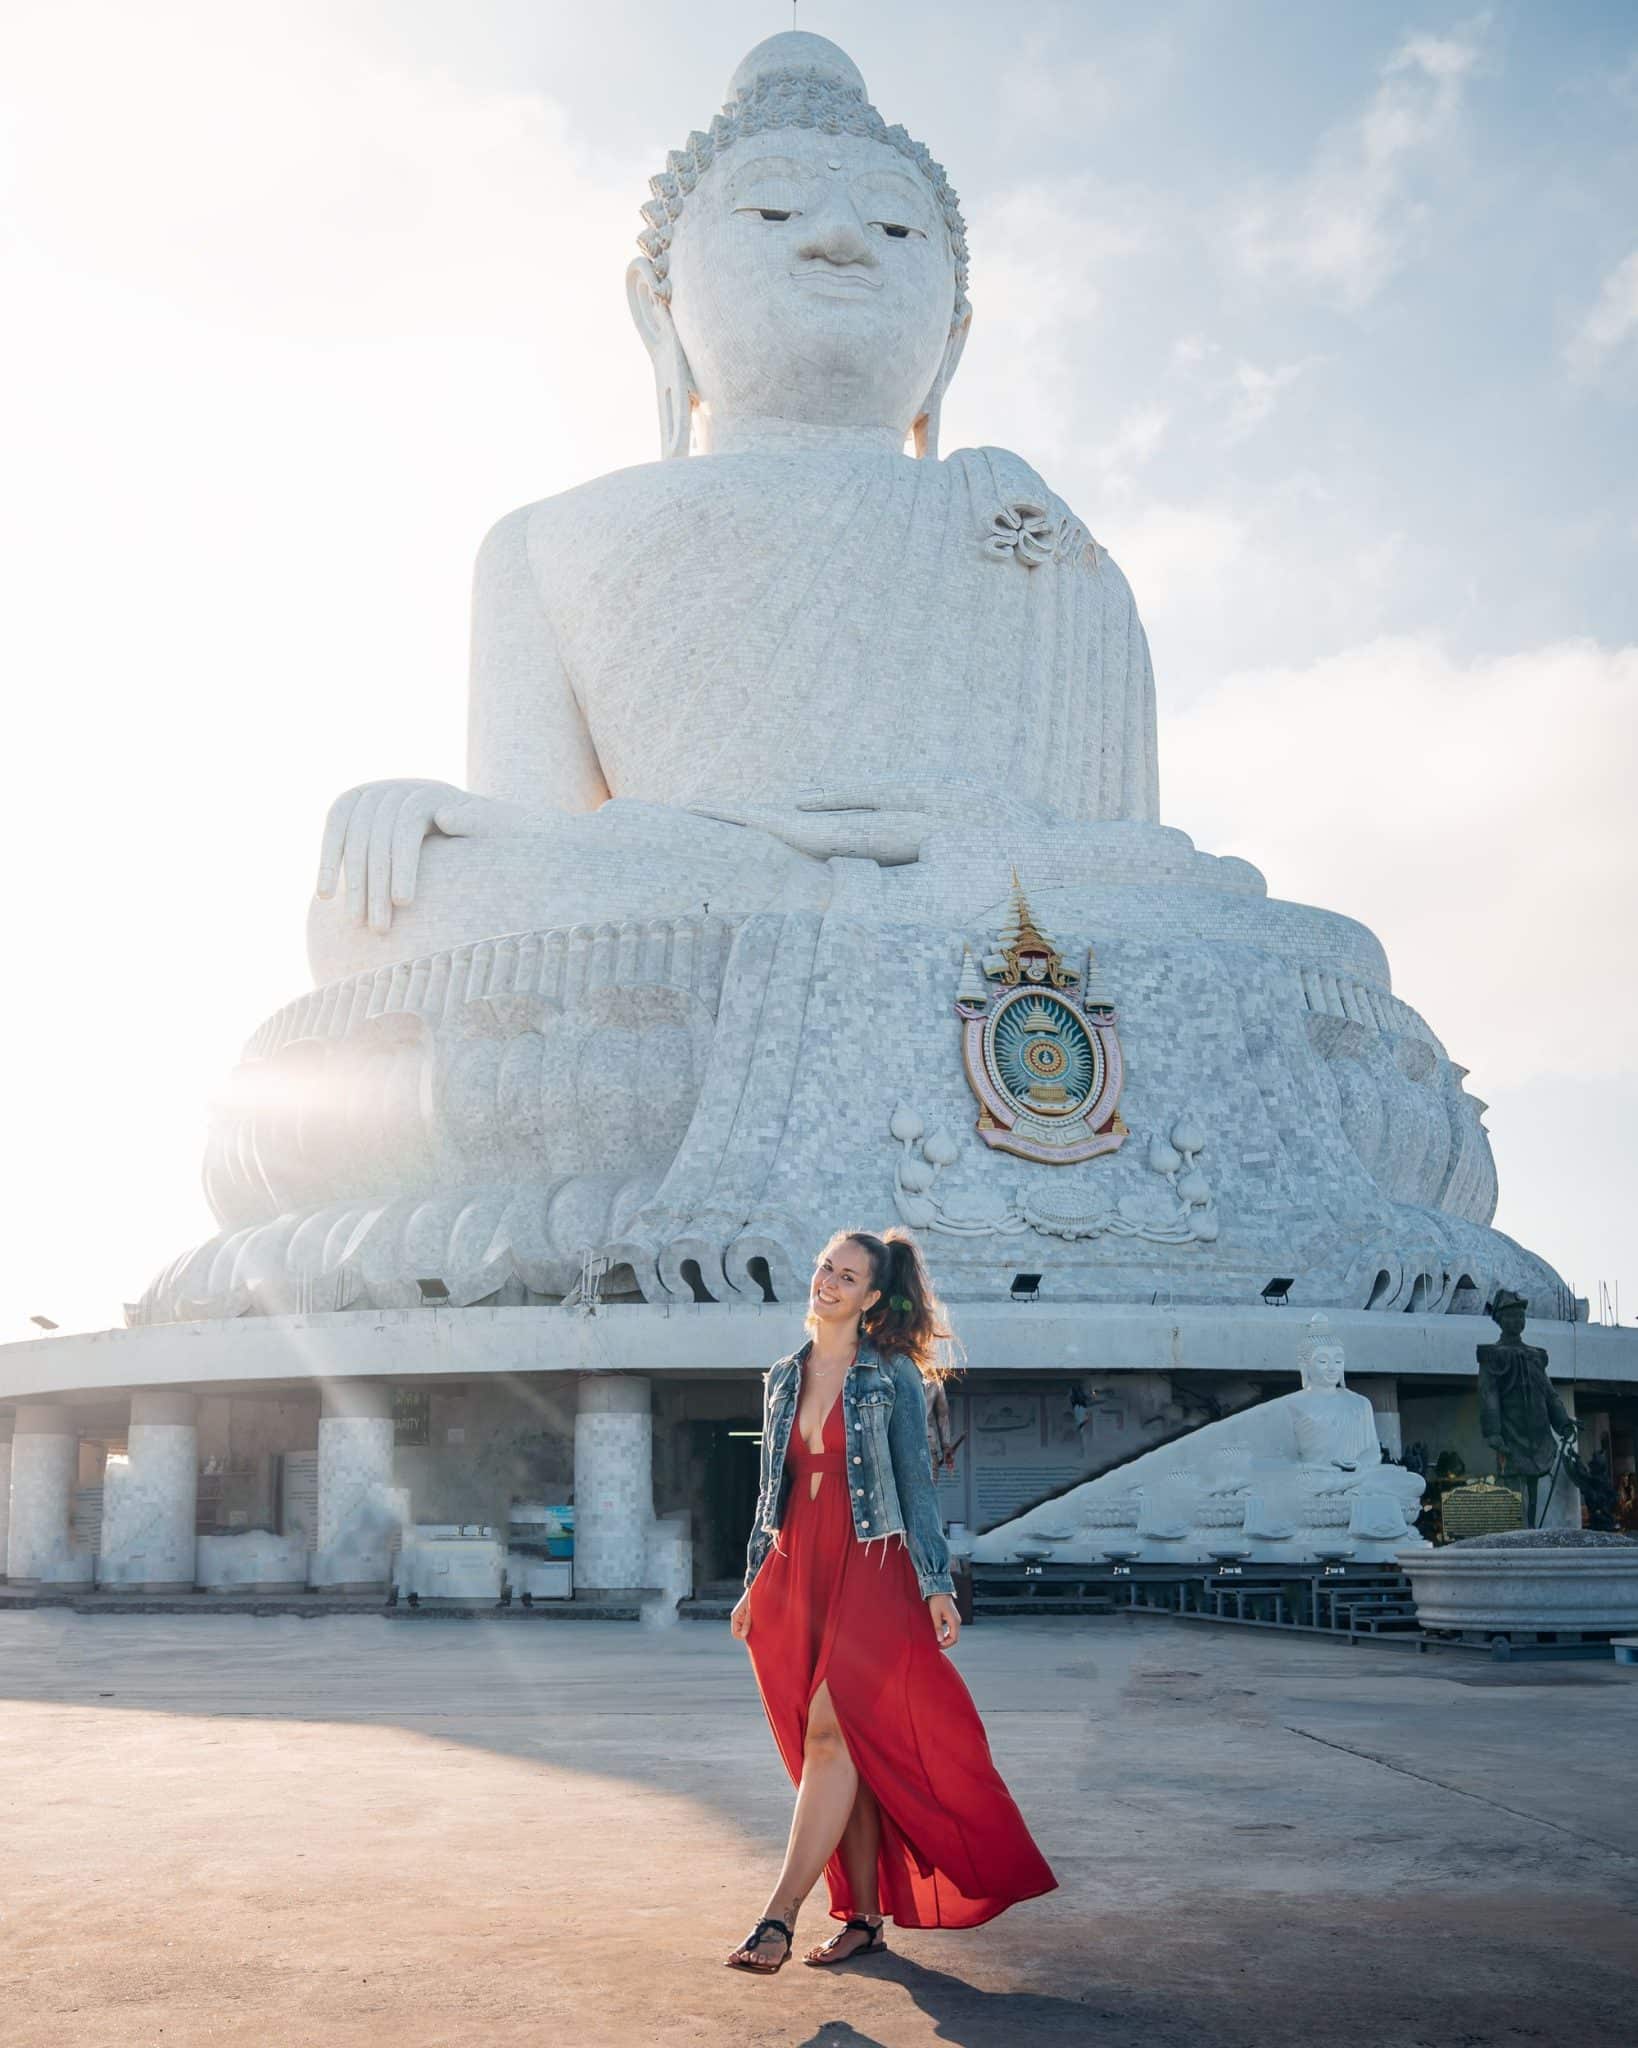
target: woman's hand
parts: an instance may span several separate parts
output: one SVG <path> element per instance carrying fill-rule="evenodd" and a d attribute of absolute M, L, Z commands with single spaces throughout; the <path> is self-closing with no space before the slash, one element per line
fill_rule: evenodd
<path fill-rule="evenodd" d="M 935 1594 L 928 1597 L 927 1602 L 930 1617 L 939 1646 L 946 1651 L 953 1648 L 959 1637 L 961 1625 L 958 1610 L 953 1599 L 949 1595 Z"/>
<path fill-rule="evenodd" d="M 747 1640 L 751 1629 L 750 1591 L 748 1588 L 733 1609 L 730 1619 L 731 1634 L 738 1639 Z"/>

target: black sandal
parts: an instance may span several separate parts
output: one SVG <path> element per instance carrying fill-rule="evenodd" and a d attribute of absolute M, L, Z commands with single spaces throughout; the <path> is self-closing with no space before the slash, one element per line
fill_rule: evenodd
<path fill-rule="evenodd" d="M 754 1974 L 776 1974 L 790 1958 L 793 1942 L 793 1931 L 783 1921 L 772 1917 L 766 1917 L 758 1921 L 753 1932 L 726 1961 L 726 1966 L 744 1970 Z M 785 1953 L 774 1962 L 743 1960 L 741 1951 L 754 1950 L 766 1932 L 776 1929 L 785 1939 Z"/>
<path fill-rule="evenodd" d="M 851 1918 L 814 1953 L 802 1959 L 808 1966 L 827 1967 L 886 1951 L 887 1946 L 885 1939 L 885 1921 L 873 1922 L 861 1916 Z M 864 1931 L 869 1937 L 868 1941 L 841 1956 L 836 1956 L 833 1952 L 842 1935 L 850 1931 Z"/>

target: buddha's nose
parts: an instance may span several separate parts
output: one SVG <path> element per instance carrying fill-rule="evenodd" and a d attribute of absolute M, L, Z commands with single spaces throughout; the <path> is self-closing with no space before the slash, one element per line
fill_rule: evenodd
<path fill-rule="evenodd" d="M 822 260 L 838 265 L 857 264 L 875 267 L 878 261 L 863 225 L 850 205 L 845 203 L 830 205 L 811 217 L 807 234 L 803 237 L 798 254 L 804 258 Z"/>

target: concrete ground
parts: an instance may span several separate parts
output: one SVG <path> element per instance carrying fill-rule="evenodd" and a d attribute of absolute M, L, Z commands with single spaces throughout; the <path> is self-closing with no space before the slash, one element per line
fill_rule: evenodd
<path fill-rule="evenodd" d="M 1002 1767 L 1062 1888 L 970 1933 L 892 1931 L 890 1954 L 845 1970 L 745 1977 L 719 1961 L 755 1919 L 777 1866 L 791 1803 L 742 1651 L 719 1624 L 561 1628 L 437 1620 L 94 1617 L 44 1611 L 0 1614 L 0 2040 L 9 2048 L 321 2048 L 769 2048 L 1027 2048 L 1032 2045 L 1456 2048 L 1633 2040 L 1638 2025 L 1638 1674 L 1590 1663 L 1514 1665 L 1124 1616 L 980 1623 L 956 1651 Z M 821 1888 L 807 1909 L 798 1940 L 828 1932 Z"/>

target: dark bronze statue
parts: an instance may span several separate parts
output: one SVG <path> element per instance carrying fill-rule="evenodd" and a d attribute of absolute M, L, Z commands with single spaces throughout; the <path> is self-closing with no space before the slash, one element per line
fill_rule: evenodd
<path fill-rule="evenodd" d="M 1596 1499 L 1601 1494 L 1597 1478 L 1580 1459 L 1576 1447 L 1576 1425 L 1549 1379 L 1547 1351 L 1522 1341 L 1529 1302 L 1501 1288 L 1485 1310 L 1501 1331 L 1500 1342 L 1478 1345 L 1481 1433 L 1497 1453 L 1498 1474 L 1525 1481 L 1527 1526 L 1537 1527 L 1537 1494 L 1542 1476 L 1556 1473 L 1560 1463 L 1570 1479 Z"/>

